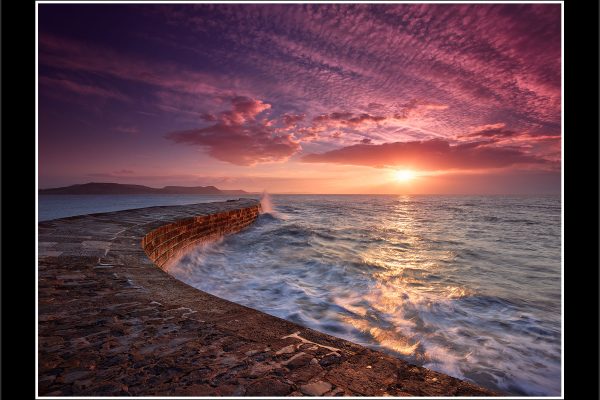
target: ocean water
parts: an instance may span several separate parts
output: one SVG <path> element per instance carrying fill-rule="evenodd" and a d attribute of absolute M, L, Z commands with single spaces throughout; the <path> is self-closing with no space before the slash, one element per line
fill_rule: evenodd
<path fill-rule="evenodd" d="M 168 270 L 174 276 L 199 289 L 285 319 L 395 355 L 408 361 L 512 395 L 560 396 L 561 310 L 561 259 L 560 198 L 556 196 L 361 196 L 273 195 L 258 221 L 245 230 L 214 243 L 197 247 Z"/>

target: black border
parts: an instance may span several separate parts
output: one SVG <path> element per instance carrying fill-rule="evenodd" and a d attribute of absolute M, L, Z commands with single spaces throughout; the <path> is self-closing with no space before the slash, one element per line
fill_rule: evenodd
<path fill-rule="evenodd" d="M 1 3 L 1 90 L 1 128 L 0 141 L 2 169 L 1 230 L 2 245 L 0 253 L 1 311 L 1 363 L 0 398 L 35 398 L 35 271 L 36 265 L 35 250 L 35 88 L 35 4 L 32 0 Z"/>
<path fill-rule="evenodd" d="M 565 399 L 600 399 L 599 346 L 599 299 L 598 295 L 599 279 L 599 245 L 598 232 L 599 212 L 599 135 L 598 104 L 599 74 L 598 52 L 599 44 L 599 10 L 597 1 L 584 4 L 572 1 L 564 5 L 564 114 L 565 118 L 564 137 L 564 177 L 564 276 L 565 288 L 564 349 Z"/>

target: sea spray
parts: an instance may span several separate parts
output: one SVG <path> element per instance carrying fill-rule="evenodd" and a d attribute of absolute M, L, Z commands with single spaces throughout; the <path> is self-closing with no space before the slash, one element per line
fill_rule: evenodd
<path fill-rule="evenodd" d="M 179 279 L 184 280 L 192 279 L 196 273 L 195 269 L 197 265 L 202 265 L 207 259 L 220 255 L 222 250 L 221 246 L 224 240 L 224 236 L 207 242 L 202 242 L 195 245 L 193 251 L 186 253 L 169 264 L 167 268 L 166 272 L 177 275 Z"/>
<path fill-rule="evenodd" d="M 266 191 L 263 191 L 262 195 L 260 200 L 262 213 L 274 214 L 274 212 L 270 196 Z"/>

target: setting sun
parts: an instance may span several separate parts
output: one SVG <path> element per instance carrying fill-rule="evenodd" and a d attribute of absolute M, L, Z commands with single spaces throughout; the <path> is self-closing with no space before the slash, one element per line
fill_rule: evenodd
<path fill-rule="evenodd" d="M 395 172 L 395 178 L 399 181 L 407 181 L 412 180 L 415 176 L 415 175 L 414 171 L 408 170 L 400 170 Z"/>

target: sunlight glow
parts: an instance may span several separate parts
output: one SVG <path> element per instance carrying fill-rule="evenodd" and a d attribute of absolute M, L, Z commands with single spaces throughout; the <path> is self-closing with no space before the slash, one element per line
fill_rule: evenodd
<path fill-rule="evenodd" d="M 415 175 L 414 171 L 408 170 L 400 170 L 395 172 L 395 178 L 399 181 L 408 181 L 414 179 L 416 175 Z"/>

